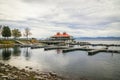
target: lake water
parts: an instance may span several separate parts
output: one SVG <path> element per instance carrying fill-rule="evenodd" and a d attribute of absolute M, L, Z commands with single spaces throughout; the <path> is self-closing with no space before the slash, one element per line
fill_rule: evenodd
<path fill-rule="evenodd" d="M 65 53 L 61 53 L 63 52 L 60 50 L 52 50 L 44 51 L 44 49 L 42 48 L 37 49 L 25 48 L 15 47 L 13 48 L 4 48 L 0 49 L 0 62 L 7 63 L 20 68 L 25 68 L 25 66 L 29 66 L 33 68 L 33 70 L 37 70 L 38 69 L 41 71 L 46 71 L 44 72 L 52 71 L 63 76 L 70 77 L 74 80 L 79 80 L 80 77 L 84 78 L 84 77 L 88 79 L 89 80 L 120 80 L 120 53 L 111 53 L 101 52 L 94 55 L 87 55 L 89 54 L 85 51 L 77 51 Z M 97 43 L 118 44 L 120 44 L 120 41 L 88 41 L 86 42 Z M 116 49 L 120 50 L 120 47 L 115 47 L 111 49 Z"/>

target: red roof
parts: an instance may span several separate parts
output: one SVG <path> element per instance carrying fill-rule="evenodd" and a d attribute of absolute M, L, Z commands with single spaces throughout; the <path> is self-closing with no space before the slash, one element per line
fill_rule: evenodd
<path fill-rule="evenodd" d="M 54 37 L 70 37 L 70 35 L 65 32 L 62 34 L 58 32 L 58 33 L 53 36 Z"/>

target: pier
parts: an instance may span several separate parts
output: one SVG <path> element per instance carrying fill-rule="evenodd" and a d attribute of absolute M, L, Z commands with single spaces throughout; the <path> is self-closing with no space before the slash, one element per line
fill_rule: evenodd
<path fill-rule="evenodd" d="M 59 49 L 68 49 L 70 47 L 62 46 L 53 46 L 49 47 L 45 47 L 44 50 L 48 50 Z"/>
<path fill-rule="evenodd" d="M 48 46 L 37 45 L 33 45 L 32 47 L 31 45 L 31 49 L 43 48 L 48 47 Z"/>
<path fill-rule="evenodd" d="M 93 53 L 103 52 L 107 50 L 105 49 L 95 49 L 87 52 L 90 54 Z"/>
<path fill-rule="evenodd" d="M 94 50 L 89 48 L 83 47 L 81 48 L 73 48 L 63 49 L 62 52 L 65 53 L 73 51 L 79 51 L 77 50 L 87 51 Z"/>
<path fill-rule="evenodd" d="M 68 43 L 71 45 L 79 45 L 83 46 L 85 45 L 98 46 L 103 46 L 110 47 L 111 46 L 120 47 L 120 44 L 92 44 L 88 42 L 77 42 L 73 43 Z"/>
<path fill-rule="evenodd" d="M 111 46 L 120 47 L 120 44 L 91 44 L 89 45 L 96 46 L 103 46 L 110 47 Z"/>
<path fill-rule="evenodd" d="M 76 48 L 65 46 L 61 46 L 55 45 L 57 46 L 53 45 L 55 46 L 51 45 L 53 46 L 49 45 L 40 45 L 26 44 L 16 40 L 16 42 L 20 44 L 20 47 L 30 47 L 32 49 L 40 48 L 44 48 L 44 50 L 51 50 L 58 49 L 62 49 L 62 52 L 65 53 L 73 51 L 79 51 L 77 50 L 86 51 L 88 52 L 88 55 L 93 55 L 100 52 L 105 52 L 116 53 L 120 53 L 120 50 L 111 50 L 107 47 L 113 46 L 118 47 L 120 47 L 120 44 L 92 44 L 88 42 L 82 42 L 68 43 L 68 44 L 73 46 L 74 45 L 80 45 L 83 47 Z M 52 44 L 50 43 L 54 44 L 63 43 L 62 41 L 44 41 L 41 43 L 45 43 Z M 107 48 L 96 49 L 89 48 L 89 46 L 104 46 Z M 87 48 L 86 46 L 87 44 Z"/>
<path fill-rule="evenodd" d="M 60 41 L 48 40 L 41 40 L 38 42 L 50 45 L 51 44 L 59 44 L 64 43 L 64 41 Z"/>
<path fill-rule="evenodd" d="M 120 53 L 120 50 L 110 50 L 105 48 L 101 49 L 94 49 L 83 47 L 81 48 L 73 48 L 63 49 L 62 52 L 65 53 L 73 51 L 79 51 L 77 50 L 87 51 L 89 55 L 95 54 L 99 52 L 108 52 L 112 53 L 110 52 L 115 53 Z"/>

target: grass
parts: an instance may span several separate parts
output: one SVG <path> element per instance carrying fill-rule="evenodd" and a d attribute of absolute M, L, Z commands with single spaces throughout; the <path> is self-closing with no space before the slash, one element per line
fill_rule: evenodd
<path fill-rule="evenodd" d="M 12 45 L 16 43 L 12 40 L 0 40 L 0 44 L 8 44 Z"/>
<path fill-rule="evenodd" d="M 13 38 L 13 40 L 0 40 L 0 44 L 3 44 L 12 45 L 16 44 L 16 42 Z M 37 40 L 18 40 L 24 43 L 30 44 L 33 43 L 34 44 L 35 43 L 39 43 L 39 41 Z"/>

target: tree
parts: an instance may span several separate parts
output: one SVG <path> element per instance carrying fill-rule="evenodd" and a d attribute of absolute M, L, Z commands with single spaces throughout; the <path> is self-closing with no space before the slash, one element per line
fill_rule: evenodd
<path fill-rule="evenodd" d="M 11 37 L 11 31 L 9 27 L 8 26 L 4 26 L 2 30 L 2 36 L 4 37 L 8 37 L 6 38 Z"/>
<path fill-rule="evenodd" d="M 12 35 L 15 39 L 19 37 L 21 37 L 21 31 L 20 33 L 19 29 L 13 29 L 12 31 Z"/>
<path fill-rule="evenodd" d="M 28 39 L 28 37 L 33 34 L 31 33 L 29 28 L 25 28 L 25 31 L 24 36 L 27 37 L 27 41 Z"/>

